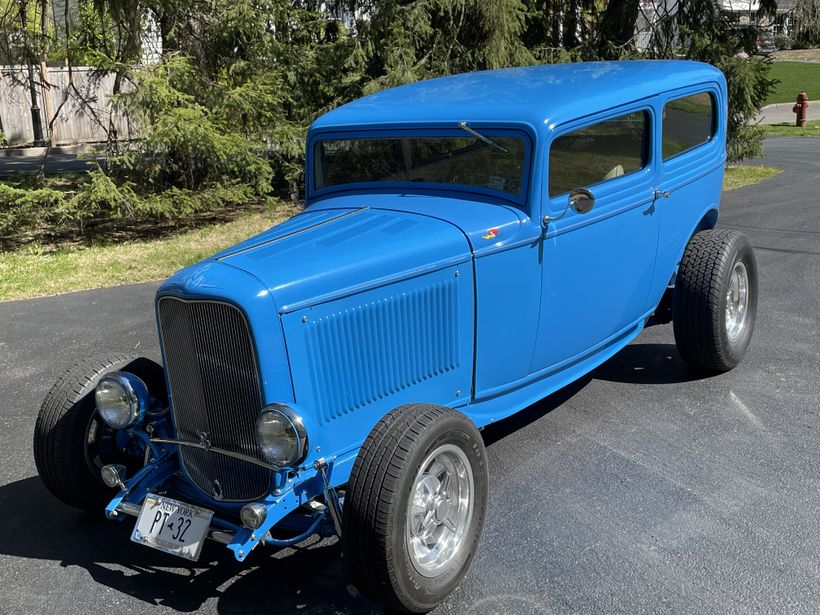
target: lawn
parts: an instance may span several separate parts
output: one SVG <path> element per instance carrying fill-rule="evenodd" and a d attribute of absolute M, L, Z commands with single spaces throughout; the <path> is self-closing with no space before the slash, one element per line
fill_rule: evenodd
<path fill-rule="evenodd" d="M 767 137 L 768 136 L 808 137 L 820 137 L 820 120 L 809 120 L 805 128 L 796 127 L 794 122 L 769 125 L 761 125 Z"/>
<path fill-rule="evenodd" d="M 271 211 L 256 212 L 230 222 L 202 227 L 168 238 L 145 241 L 130 241 L 114 244 L 99 244 L 88 247 L 67 247 L 55 248 L 39 246 L 29 246 L 12 251 L 0 252 L 0 301 L 22 299 L 59 294 L 74 291 L 163 279 L 183 267 L 192 264 L 282 221 L 296 212 L 292 206 L 284 206 Z"/>
<path fill-rule="evenodd" d="M 807 92 L 811 105 L 813 99 L 820 99 L 820 63 L 777 61 L 772 64 L 768 78 L 780 80 L 770 92 L 765 104 L 788 102 L 794 102 L 798 93 L 802 91 Z"/>
<path fill-rule="evenodd" d="M 726 168 L 723 184 L 723 190 L 727 191 L 758 183 L 783 171 L 780 168 L 768 166 L 757 166 L 731 165 Z"/>

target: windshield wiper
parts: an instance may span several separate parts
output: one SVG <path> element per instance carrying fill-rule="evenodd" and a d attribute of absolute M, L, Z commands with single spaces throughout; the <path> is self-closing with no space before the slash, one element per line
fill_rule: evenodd
<path fill-rule="evenodd" d="M 474 136 L 485 143 L 492 146 L 506 154 L 510 153 L 507 149 L 488 138 L 482 135 L 473 129 L 469 127 L 466 121 L 461 121 L 458 123 L 458 127 Z"/>

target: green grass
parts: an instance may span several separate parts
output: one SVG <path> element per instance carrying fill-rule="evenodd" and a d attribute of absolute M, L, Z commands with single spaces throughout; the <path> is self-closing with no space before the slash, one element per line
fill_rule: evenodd
<path fill-rule="evenodd" d="M 34 245 L 8 252 L 0 252 L 0 301 L 14 300 L 52 295 L 81 290 L 163 279 L 183 267 L 192 264 L 278 223 L 296 212 L 292 207 L 283 207 L 271 212 L 254 213 L 227 223 L 212 225 L 193 230 L 168 238 L 145 241 L 130 241 L 114 244 L 99 244 L 88 247 L 46 247 Z"/>
<path fill-rule="evenodd" d="M 801 128 L 794 125 L 794 123 L 783 123 L 771 125 L 761 125 L 766 136 L 812 137 L 820 137 L 820 120 L 809 120 L 805 128 Z"/>
<path fill-rule="evenodd" d="M 798 62 L 781 61 L 772 63 L 768 78 L 780 80 L 770 92 L 765 104 L 788 102 L 794 102 L 798 93 L 802 91 L 807 92 L 811 105 L 813 99 L 820 99 L 820 63 Z"/>
<path fill-rule="evenodd" d="M 736 166 L 732 165 L 727 167 L 724 175 L 723 190 L 727 191 L 758 183 L 783 171 L 780 168 L 768 166 Z"/>

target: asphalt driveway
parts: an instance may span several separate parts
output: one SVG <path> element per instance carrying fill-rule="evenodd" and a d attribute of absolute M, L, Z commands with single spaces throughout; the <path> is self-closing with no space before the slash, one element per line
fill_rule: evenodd
<path fill-rule="evenodd" d="M 72 173 L 79 173 L 95 168 L 97 160 L 91 157 L 71 153 L 61 148 L 56 151 L 50 152 L 46 161 L 44 169 L 45 174 Z M 42 161 L 41 155 L 33 155 L 32 151 L 8 151 L 0 153 L 0 176 L 11 175 L 16 173 L 27 174 L 33 174 L 39 172 Z M 40 147 L 36 151 L 41 151 Z"/>
<path fill-rule="evenodd" d="M 786 170 L 764 183 L 725 194 L 720 226 L 746 231 L 756 248 L 761 278 L 761 293 L 756 333 L 745 361 L 734 372 L 700 380 L 678 358 L 670 325 L 652 328 L 589 377 L 485 432 L 490 457 L 491 499 L 484 535 L 474 566 L 458 590 L 437 613 L 820 613 L 820 197 L 820 139 L 772 139 L 767 142 L 768 163 Z M 272 556 L 260 549 L 242 567 L 231 560 L 223 546 L 208 544 L 199 563 L 192 565 L 129 542 L 130 523 L 95 522 L 51 499 L 35 475 L 30 443 L 38 404 L 59 372 L 76 357 L 102 349 L 158 354 L 151 304 L 155 283 L 0 305 L 0 608 L 5 613 L 103 614 L 192 612 L 215 613 L 357 613 L 379 610 L 361 599 L 345 578 L 338 545 L 332 540 Z"/>

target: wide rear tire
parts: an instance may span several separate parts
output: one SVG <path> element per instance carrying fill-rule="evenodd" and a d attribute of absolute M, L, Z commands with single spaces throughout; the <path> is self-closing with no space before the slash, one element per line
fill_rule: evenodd
<path fill-rule="evenodd" d="M 676 279 L 673 300 L 673 326 L 677 348 L 684 361 L 692 367 L 705 372 L 718 373 L 730 370 L 741 361 L 751 340 L 756 318 L 758 295 L 758 269 L 753 249 L 747 237 L 738 231 L 712 229 L 696 233 L 689 242 L 680 265 Z"/>
<path fill-rule="evenodd" d="M 105 506 L 115 493 L 100 480 L 100 469 L 104 464 L 117 462 L 132 465 L 141 460 L 128 458 L 115 441 L 114 430 L 104 424 L 96 414 L 94 390 L 101 377 L 108 372 L 119 370 L 129 371 L 143 379 L 152 391 L 164 391 L 163 368 L 150 359 L 125 355 L 115 355 L 108 357 L 96 357 L 83 360 L 65 372 L 56 382 L 45 397 L 35 425 L 33 446 L 36 468 L 48 491 L 67 505 L 91 512 L 102 513 Z"/>
<path fill-rule="evenodd" d="M 355 584 L 365 596 L 390 608 L 410 612 L 427 612 L 442 602 L 457 586 L 469 567 L 478 545 L 486 514 L 488 479 L 486 454 L 480 434 L 469 418 L 455 410 L 431 405 L 411 404 L 393 410 L 379 421 L 362 446 L 353 468 L 344 501 L 343 534 L 344 552 Z"/>

